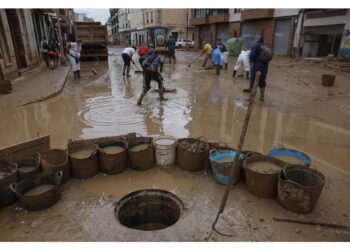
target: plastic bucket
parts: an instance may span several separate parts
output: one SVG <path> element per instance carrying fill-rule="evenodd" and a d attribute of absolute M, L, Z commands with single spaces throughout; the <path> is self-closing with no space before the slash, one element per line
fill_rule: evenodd
<path fill-rule="evenodd" d="M 176 157 L 176 162 L 180 169 L 191 172 L 197 172 L 202 170 L 205 165 L 206 162 L 208 157 L 208 143 L 204 141 L 199 139 L 189 138 L 183 138 L 178 140 L 177 152 Z M 205 146 L 204 147 L 194 152 L 189 149 L 190 148 L 185 147 L 182 143 L 188 143 L 193 145 L 193 143 L 203 143 L 201 144 Z"/>
<path fill-rule="evenodd" d="M 134 169 L 135 170 L 147 170 L 154 167 L 155 165 L 154 146 L 153 148 L 152 142 L 153 138 L 151 137 L 144 137 L 140 136 L 142 137 L 137 137 L 133 139 L 130 139 L 128 143 L 128 152 L 129 164 L 130 168 Z M 131 149 L 135 146 L 139 145 L 142 144 L 146 144 L 148 145 L 145 149 L 137 151 L 132 151 Z"/>
<path fill-rule="evenodd" d="M 122 172 L 127 169 L 127 145 L 125 142 L 121 141 L 107 141 L 98 144 L 99 158 L 99 166 L 101 171 L 107 174 L 111 175 L 116 174 Z M 122 152 L 111 153 L 104 150 L 108 147 L 114 147 L 112 146 L 117 146 L 123 148 Z"/>
<path fill-rule="evenodd" d="M 323 187 L 325 183 L 325 178 L 323 174 L 316 170 L 311 168 L 306 168 L 302 165 L 288 165 L 280 172 L 278 182 L 278 195 L 277 199 L 280 205 L 285 208 L 292 211 L 299 213 L 307 213 L 311 212 L 314 208 L 317 202 L 322 191 Z"/>
<path fill-rule="evenodd" d="M 41 156 L 41 164 L 42 170 L 43 172 L 47 172 L 54 173 L 58 171 L 62 171 L 63 173 L 62 179 L 62 183 L 64 183 L 68 181 L 71 175 L 71 171 L 69 166 L 68 155 L 66 150 L 58 149 L 51 149 L 49 150 L 38 154 Z"/>
<path fill-rule="evenodd" d="M 18 199 L 23 206 L 28 210 L 33 211 L 45 209 L 51 206 L 57 202 L 60 197 L 61 193 L 61 189 L 60 187 L 62 175 L 62 171 L 59 171 L 55 173 L 41 173 L 31 177 L 25 179 L 17 183 L 11 183 L 10 187 L 14 194 L 16 194 Z M 35 188 L 37 188 L 44 185 L 49 186 L 41 192 L 40 191 L 35 194 L 26 193 Z"/>
<path fill-rule="evenodd" d="M 327 86 L 333 86 L 334 84 L 335 79 L 335 75 L 327 74 L 323 74 L 322 77 L 322 85 Z"/>
<path fill-rule="evenodd" d="M 281 170 L 286 164 L 285 162 L 273 157 L 269 156 L 259 155 L 248 157 L 244 166 L 245 170 L 245 180 L 248 191 L 253 194 L 262 197 L 268 198 L 275 197 L 277 194 L 278 176 L 281 171 L 275 171 L 277 172 L 272 171 L 271 173 L 266 173 L 260 172 L 250 168 L 250 165 L 257 162 L 262 162 L 266 161 L 274 164 L 275 165 L 279 166 Z"/>
<path fill-rule="evenodd" d="M 40 161 L 41 159 L 39 155 L 37 155 L 30 158 L 20 159 L 13 162 L 17 165 L 18 175 L 18 181 L 19 181 L 28 177 L 35 175 L 40 172 Z"/>
<path fill-rule="evenodd" d="M 215 180 L 219 183 L 222 184 L 226 185 L 228 183 L 231 169 L 232 166 L 233 168 L 233 161 L 235 160 L 228 162 L 220 162 L 219 160 L 226 157 L 235 158 L 236 155 L 236 151 L 228 150 L 220 150 L 218 151 L 214 149 L 213 148 L 210 152 L 210 156 L 209 157 L 213 171 Z M 240 174 L 242 160 L 243 160 L 245 155 L 241 154 L 239 159 L 239 163 L 235 170 L 234 171 L 233 179 L 231 184 L 235 184 L 238 182 Z"/>
<path fill-rule="evenodd" d="M 304 164 L 303 163 L 307 166 L 310 166 L 311 164 L 311 160 L 309 156 L 304 153 L 303 152 L 291 149 L 283 148 L 277 148 L 270 150 L 268 153 L 269 156 L 272 156 L 281 160 L 291 165 L 294 165 L 297 163 L 293 162 L 289 162 L 289 159 L 283 158 L 281 157 L 289 157 L 291 161 L 299 160 L 302 162 L 296 164 Z"/>
<path fill-rule="evenodd" d="M 16 196 L 11 190 L 9 187 L 10 184 L 16 182 L 18 177 L 17 169 L 17 165 L 14 163 L 12 163 L 4 161 L 0 161 L 0 207 L 9 205 L 15 202 L 16 200 Z"/>
<path fill-rule="evenodd" d="M 86 179 L 92 177 L 97 174 L 99 166 L 98 163 L 97 145 L 92 143 L 88 143 L 84 144 L 68 145 L 69 162 L 71 167 L 72 175 L 73 176 L 80 179 Z M 76 153 L 80 151 L 84 151 L 86 150 L 91 153 L 84 157 L 78 157 L 74 155 Z"/>
<path fill-rule="evenodd" d="M 155 150 L 156 164 L 159 166 L 165 167 L 169 167 L 173 166 L 175 162 L 176 150 L 177 142 L 177 138 L 176 138 L 172 136 L 160 136 L 153 139 L 153 143 Z"/>

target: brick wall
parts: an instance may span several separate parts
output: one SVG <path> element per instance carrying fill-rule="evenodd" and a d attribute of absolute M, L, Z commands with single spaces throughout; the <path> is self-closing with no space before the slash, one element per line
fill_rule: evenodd
<path fill-rule="evenodd" d="M 216 42 L 216 26 L 215 24 L 211 24 L 210 27 L 211 42 L 210 40 L 209 42 L 213 43 L 212 44 Z"/>
<path fill-rule="evenodd" d="M 195 49 L 199 49 L 201 48 L 200 41 L 199 31 L 199 27 L 195 27 L 194 29 L 193 27 L 194 41 L 194 45 Z"/>
<path fill-rule="evenodd" d="M 251 9 L 253 10 L 249 10 L 243 11 L 241 13 L 241 19 L 244 20 L 253 19 L 268 18 L 272 18 L 274 14 L 274 9 Z"/>
<path fill-rule="evenodd" d="M 241 27 L 241 23 L 239 22 L 232 22 L 234 23 L 229 23 L 229 36 L 230 38 L 235 37 L 240 37 Z"/>
<path fill-rule="evenodd" d="M 227 22 L 229 21 L 229 14 L 219 14 L 217 15 L 213 15 L 209 16 L 209 20 L 208 20 L 210 24 L 214 23 L 218 23 Z"/>
<path fill-rule="evenodd" d="M 275 21 L 272 19 L 268 19 L 266 20 L 261 20 L 261 29 L 263 30 L 264 42 L 266 46 L 272 49 L 273 46 L 274 32 Z"/>

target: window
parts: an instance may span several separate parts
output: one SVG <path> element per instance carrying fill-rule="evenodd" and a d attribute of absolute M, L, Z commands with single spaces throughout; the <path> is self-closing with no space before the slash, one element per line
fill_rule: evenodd
<path fill-rule="evenodd" d="M 236 14 L 241 12 L 243 10 L 241 9 L 234 9 L 234 13 Z"/>
<path fill-rule="evenodd" d="M 210 15 L 212 15 L 225 14 L 229 13 L 229 9 L 210 9 Z"/>
<path fill-rule="evenodd" d="M 195 18 L 199 18 L 207 16 L 206 15 L 206 9 L 195 9 Z"/>
<path fill-rule="evenodd" d="M 151 11 L 150 13 L 151 19 L 150 17 L 151 20 L 151 24 L 153 21 L 153 11 Z"/>
<path fill-rule="evenodd" d="M 160 10 L 157 10 L 157 22 L 160 23 L 161 21 L 161 14 Z"/>
<path fill-rule="evenodd" d="M 147 25 L 149 22 L 149 12 L 147 12 Z"/>

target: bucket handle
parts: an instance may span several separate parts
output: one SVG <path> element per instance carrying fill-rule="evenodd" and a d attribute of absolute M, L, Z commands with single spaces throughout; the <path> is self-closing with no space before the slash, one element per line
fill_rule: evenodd
<path fill-rule="evenodd" d="M 217 150 L 215 149 L 211 149 L 209 152 L 210 157 L 211 156 L 215 154 Z"/>
<path fill-rule="evenodd" d="M 20 194 L 20 193 L 16 191 L 16 185 L 17 187 L 16 183 L 13 183 L 9 185 L 9 188 L 12 189 L 10 190 L 16 194 L 16 195 L 20 196 L 23 194 Z"/>
<path fill-rule="evenodd" d="M 58 183 L 60 183 L 63 176 L 63 171 L 59 170 L 61 171 L 57 171 L 55 174 L 55 175 L 58 179 Z"/>
<path fill-rule="evenodd" d="M 289 166 L 293 166 L 290 164 L 288 165 L 287 165 L 282 169 L 284 177 L 285 177 L 285 181 L 295 185 L 301 188 L 305 187 L 304 186 L 287 178 L 286 172 L 285 172 L 287 167 Z"/>

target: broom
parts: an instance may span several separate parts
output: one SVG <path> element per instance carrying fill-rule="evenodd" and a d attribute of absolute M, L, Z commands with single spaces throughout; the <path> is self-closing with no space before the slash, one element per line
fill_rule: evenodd
<path fill-rule="evenodd" d="M 143 70 L 140 70 L 136 64 L 134 64 L 137 69 L 136 71 L 135 69 L 135 73 L 143 73 Z"/>

